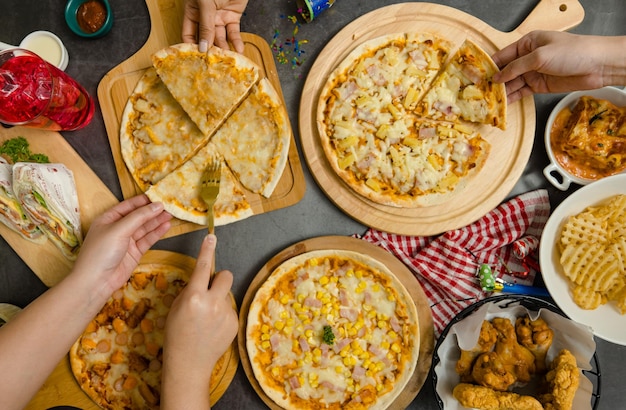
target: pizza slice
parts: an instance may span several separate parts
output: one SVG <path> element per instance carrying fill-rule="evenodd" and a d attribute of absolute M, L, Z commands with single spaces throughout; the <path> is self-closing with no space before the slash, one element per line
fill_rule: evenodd
<path fill-rule="evenodd" d="M 158 76 L 154 68 L 149 68 L 140 79 L 129 99 L 122 115 L 120 133 L 120 145 L 121 153 L 125 163 L 138 186 L 144 191 L 167 175 L 182 164 L 207 143 L 209 137 L 202 133 L 181 107 Z"/>
<path fill-rule="evenodd" d="M 175 217 L 202 225 L 207 225 L 207 207 L 200 194 L 202 175 L 208 164 L 219 154 L 213 144 L 209 143 L 183 165 L 152 186 L 146 191 L 146 195 L 154 202 L 162 202 L 166 211 Z M 253 215 L 251 207 L 246 198 L 245 191 L 222 160 L 220 191 L 214 206 L 215 226 L 222 225 L 244 219 Z"/>
<path fill-rule="evenodd" d="M 214 144 L 242 185 L 251 191 L 262 195 L 266 197 L 270 197 L 281 177 L 287 161 L 291 134 L 289 119 L 280 97 L 267 79 L 262 79 L 252 90 L 248 96 L 219 129 L 210 141 Z"/>
<path fill-rule="evenodd" d="M 493 82 L 492 77 L 499 69 L 487 53 L 470 40 L 466 40 L 452 58 L 441 73 L 435 80 L 432 86 L 418 105 L 416 110 L 419 115 L 438 120 L 456 121 L 460 119 L 476 123 L 491 125 L 504 130 L 506 126 L 506 111 L 507 105 L 505 85 Z"/>
<path fill-rule="evenodd" d="M 159 76 L 174 97 L 202 132 L 208 136 L 213 134 L 217 129 L 247 95 L 254 84 L 258 82 L 259 76 L 259 68 L 249 59 L 238 53 L 213 47 L 206 53 L 199 52 L 196 44 L 183 43 L 165 48 L 156 52 L 152 57 L 153 64 Z"/>

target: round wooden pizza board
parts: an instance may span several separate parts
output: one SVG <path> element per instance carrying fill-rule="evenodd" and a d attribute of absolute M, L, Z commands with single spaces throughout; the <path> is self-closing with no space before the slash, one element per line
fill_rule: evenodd
<path fill-rule="evenodd" d="M 389 34 L 407 32 L 424 32 L 436 34 L 450 40 L 458 47 L 468 37 L 490 54 L 516 40 L 524 34 L 534 29 L 564 30 L 579 24 L 584 16 L 584 11 L 577 0 L 541 0 L 524 22 L 515 30 L 509 33 L 500 32 L 478 19 L 452 7 L 428 3 L 402 3 L 383 7 L 360 17 L 345 27 L 329 42 L 316 59 L 306 80 L 301 99 L 299 117 L 300 137 L 306 161 L 316 182 L 333 202 L 350 216 L 368 226 L 388 232 L 407 235 L 432 235 L 464 226 L 478 219 L 497 206 L 510 192 L 523 172 L 531 153 L 535 134 L 536 117 L 533 97 L 509 105 L 506 132 L 486 125 L 478 130 L 492 147 L 484 168 L 442 204 L 415 208 L 400 208 L 377 204 L 356 193 L 336 174 L 327 159 L 321 144 L 316 120 L 318 99 L 328 77 L 339 63 L 354 49 L 365 41 Z"/>
<path fill-rule="evenodd" d="M 285 249 L 270 259 L 257 274 L 251 283 L 244 297 L 240 311 L 239 322 L 238 345 L 242 366 L 252 386 L 267 406 L 274 410 L 282 409 L 267 396 L 255 378 L 246 347 L 246 330 L 248 315 L 251 303 L 258 290 L 276 268 L 288 259 L 307 252 L 317 250 L 346 250 L 358 252 L 374 258 L 388 267 L 396 276 L 405 287 L 411 296 L 417 309 L 420 335 L 420 346 L 417 366 L 407 385 L 395 401 L 390 405 L 388 409 L 404 409 L 414 400 L 422 387 L 428 375 L 432 361 L 434 346 L 434 327 L 429 302 L 421 286 L 406 266 L 391 254 L 379 247 L 363 240 L 342 236 L 323 236 L 309 239 L 295 244 Z"/>
<path fill-rule="evenodd" d="M 99 409 L 100 407 L 94 402 L 83 391 L 77 382 L 71 370 L 69 356 L 68 354 L 61 361 L 36 395 L 26 407 L 26 410 L 34 410 L 45 409 L 57 406 L 73 406 L 84 410 Z M 223 356 L 222 366 L 214 368 L 216 383 L 210 387 L 210 402 L 213 406 L 223 395 L 235 376 L 239 361 L 239 354 L 237 348 L 237 343 L 235 339 Z M 196 264 L 196 258 L 170 251 L 150 250 L 142 257 L 140 264 L 164 264 L 180 268 L 191 274 Z M 234 308 L 237 308 L 234 298 L 231 293 Z"/>

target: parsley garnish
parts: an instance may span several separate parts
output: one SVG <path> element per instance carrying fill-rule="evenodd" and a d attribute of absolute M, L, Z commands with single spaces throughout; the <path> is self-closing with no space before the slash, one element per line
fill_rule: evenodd
<path fill-rule="evenodd" d="M 30 150 L 28 141 L 24 137 L 20 136 L 4 141 L 0 147 L 0 154 L 11 161 L 12 163 L 21 162 L 49 163 L 49 159 L 46 155 L 33 153 Z"/>
<path fill-rule="evenodd" d="M 323 342 L 327 344 L 328 345 L 333 345 L 335 340 L 335 336 L 330 325 L 325 325 L 323 328 Z"/>

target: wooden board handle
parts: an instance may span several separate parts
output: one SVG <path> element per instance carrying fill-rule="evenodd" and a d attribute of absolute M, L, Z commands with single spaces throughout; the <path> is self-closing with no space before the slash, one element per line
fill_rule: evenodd
<path fill-rule="evenodd" d="M 511 42 L 534 30 L 553 30 L 564 31 L 576 26 L 581 23 L 584 18 L 585 12 L 578 0 L 541 0 L 522 23 L 514 30 L 508 34 Z"/>

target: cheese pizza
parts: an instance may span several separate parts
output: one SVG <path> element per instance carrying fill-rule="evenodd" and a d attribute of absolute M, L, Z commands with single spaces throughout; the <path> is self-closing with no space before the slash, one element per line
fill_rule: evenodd
<path fill-rule="evenodd" d="M 182 43 L 159 50 L 152 57 L 153 64 L 160 78 L 177 101 L 205 135 L 211 135 L 247 95 L 251 88 L 259 79 L 259 69 L 252 61 L 240 54 L 214 47 L 207 53 L 200 52 L 195 44 Z"/>
<path fill-rule="evenodd" d="M 207 225 L 207 205 L 200 195 L 202 183 L 202 177 L 207 165 L 212 162 L 214 158 L 221 158 L 213 143 L 209 142 L 195 156 L 150 188 L 145 192 L 152 202 L 162 202 L 166 211 L 177 218 L 203 225 Z M 244 190 L 222 159 L 222 164 L 219 194 L 213 208 L 214 214 L 215 225 L 223 225 L 246 218 L 252 215 L 252 211 Z"/>
<path fill-rule="evenodd" d="M 120 134 L 120 146 L 123 159 L 137 186 L 153 200 L 164 202 L 165 209 L 177 218 L 200 224 L 206 224 L 207 209 L 199 194 L 199 178 L 211 159 L 218 154 L 224 161 L 219 196 L 214 208 L 216 226 L 231 223 L 254 215 L 248 198 L 256 194 L 270 197 L 279 183 L 287 161 L 291 134 L 289 120 L 280 96 L 268 80 L 259 78 L 259 69 L 252 61 L 237 53 L 213 47 L 206 53 L 200 53 L 194 44 L 178 44 L 159 51 L 153 55 L 154 66 L 146 70 L 128 100 L 122 116 Z"/>
<path fill-rule="evenodd" d="M 105 409 L 159 409 L 161 383 L 162 351 L 166 318 L 172 303 L 189 279 L 189 272 L 185 269 L 161 263 L 139 264 L 126 285 L 114 293 L 99 313 L 90 323 L 70 350 L 70 361 L 72 372 L 81 387 L 96 404 Z M 215 368 L 211 378 L 211 385 L 215 384 L 226 359 L 222 356 Z"/>
<path fill-rule="evenodd" d="M 131 174 L 139 187 L 144 191 L 177 168 L 186 161 L 208 141 L 209 137 L 201 132 L 176 101 L 160 79 L 154 68 L 148 68 L 137 84 L 126 105 L 122 117 L 120 137 L 121 154 Z"/>
<path fill-rule="evenodd" d="M 257 292 L 251 303 L 246 326 L 246 347 L 255 378 L 264 392 L 270 399 L 283 408 L 300 409 L 324 408 L 329 409 L 383 409 L 393 402 L 403 390 L 415 370 L 419 352 L 419 327 L 416 307 L 404 286 L 385 265 L 370 257 L 356 252 L 337 250 L 321 250 L 304 253 L 286 261 L 273 271 Z"/>
<path fill-rule="evenodd" d="M 489 124 L 503 129 L 505 123 L 506 97 L 503 87 L 490 81 L 497 68 L 486 53 L 469 41 L 465 43 L 452 55 L 453 43 L 436 35 L 421 33 L 417 34 L 398 34 L 372 39 L 355 48 L 333 71 L 321 92 L 317 112 L 317 123 L 322 147 L 332 169 L 350 188 L 363 197 L 383 205 L 399 207 L 427 206 L 444 202 L 466 185 L 468 180 L 481 170 L 489 154 L 490 145 L 480 134 L 478 125 Z M 441 104 L 440 94 L 454 96 L 454 110 Z"/>

